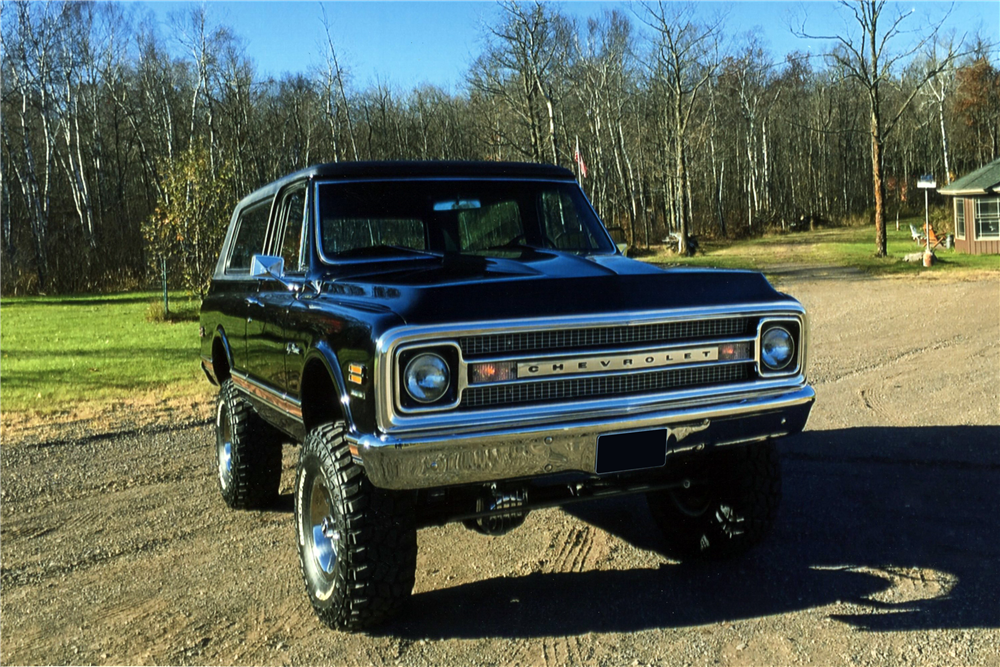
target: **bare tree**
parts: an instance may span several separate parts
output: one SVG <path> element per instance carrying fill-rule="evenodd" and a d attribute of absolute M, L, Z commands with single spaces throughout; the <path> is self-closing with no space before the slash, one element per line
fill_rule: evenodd
<path fill-rule="evenodd" d="M 8 157 L 4 171 L 13 170 L 28 216 L 34 247 L 36 273 L 39 289 L 46 290 L 48 280 L 48 238 L 55 157 L 57 120 L 55 102 L 59 8 L 53 4 L 40 7 L 41 16 L 35 17 L 32 13 L 33 5 L 23 0 L 13 4 L 15 18 L 6 20 L 0 41 L 5 57 L 4 98 L 12 97 L 14 103 L 8 107 L 16 114 L 20 142 L 17 148 L 13 143 L 17 140 L 10 135 L 14 130 L 3 123 L 3 138 Z M 19 150 L 23 151 L 24 165 L 9 158 Z M 38 138 L 41 143 L 41 161 L 36 159 L 35 150 Z M 35 119 L 39 122 L 36 130 Z"/>
<path fill-rule="evenodd" d="M 926 89 L 936 113 L 938 127 L 940 132 L 941 150 L 946 184 L 951 182 L 951 170 L 948 135 L 946 125 L 946 107 L 954 92 L 956 75 L 955 71 L 956 49 L 955 39 L 951 37 L 943 40 L 937 40 L 930 42 L 925 58 L 926 62 L 925 69 L 936 72 L 929 80 Z M 939 68 L 936 63 L 943 59 L 948 62 L 945 66 Z"/>
<path fill-rule="evenodd" d="M 345 90 L 345 82 L 346 71 L 341 67 L 332 38 L 329 22 L 327 18 L 325 8 L 321 5 L 323 16 L 322 20 L 327 41 L 325 59 L 326 59 L 322 82 L 326 115 L 334 145 L 333 155 L 335 161 L 339 160 L 339 152 L 337 146 L 337 140 L 340 110 L 342 107 L 345 116 L 353 159 L 357 161 L 359 157 L 350 107 Z"/>
<path fill-rule="evenodd" d="M 43 3 L 3 0 L 0 30 L 0 264 L 3 292 L 125 289 L 145 284 L 153 255 L 165 255 L 175 285 L 210 266 L 227 205 L 263 183 L 315 162 L 333 159 L 522 159 L 569 164 L 576 135 L 590 174 L 581 182 L 604 221 L 625 227 L 634 246 L 677 231 L 686 244 L 692 233 L 738 236 L 764 233 L 771 225 L 851 218 L 877 207 L 881 221 L 891 197 L 903 211 L 906 176 L 944 161 L 947 171 L 966 172 L 994 158 L 1000 139 L 1000 83 L 994 46 L 982 41 L 966 59 L 956 42 L 931 41 L 935 28 L 906 32 L 904 15 L 890 16 L 893 5 L 875 1 L 844 3 L 848 27 L 816 70 L 803 54 L 779 58 L 751 35 L 736 38 L 729 59 L 719 61 L 720 23 L 699 7 L 652 0 L 633 15 L 610 11 L 576 24 L 551 4 L 504 1 L 486 29 L 463 88 L 454 93 L 428 86 L 392 86 L 379 79 L 359 89 L 351 85 L 348 64 L 333 47 L 333 27 L 328 22 L 322 64 L 310 75 L 292 72 L 276 80 L 261 77 L 236 32 L 208 19 L 205 9 L 187 10 L 162 25 L 140 6 L 53 0 Z M 191 227 L 194 201 L 210 192 L 222 211 L 204 230 Z M 143 235 L 142 221 L 164 220 L 171 210 L 174 236 Z M 882 193 L 862 177 L 870 168 L 885 183 Z M 639 20 L 647 41 L 635 45 Z M 180 245 L 164 254 L 163 239 Z M 167 49 L 168 38 L 185 48 Z"/>
<path fill-rule="evenodd" d="M 668 151 L 674 164 L 673 206 L 679 240 L 678 252 L 688 255 L 691 218 L 690 193 L 687 152 L 688 132 L 699 96 L 711 80 L 718 66 L 718 39 L 720 32 L 721 18 L 705 23 L 697 19 L 694 5 L 688 4 L 682 5 L 661 1 L 644 5 L 643 21 L 654 30 L 651 58 L 647 65 L 654 80 L 665 88 L 668 98 L 666 122 L 671 132 Z"/>
<path fill-rule="evenodd" d="M 876 257 L 886 257 L 884 155 L 885 143 L 892 133 L 901 117 L 924 85 L 948 66 L 955 56 L 951 54 L 934 63 L 928 63 L 928 69 L 902 92 L 899 102 L 888 108 L 886 89 L 898 80 L 893 75 L 900 65 L 936 38 L 944 19 L 930 25 L 911 45 L 893 50 L 915 33 L 903 29 L 903 24 L 914 11 L 904 12 L 899 8 L 891 14 L 886 13 L 886 0 L 841 0 L 840 4 L 853 19 L 857 33 L 840 35 L 817 35 L 806 30 L 804 24 L 797 34 L 801 36 L 816 39 L 833 40 L 835 45 L 828 55 L 831 60 L 842 72 L 860 85 L 867 98 L 870 115 L 869 127 L 876 233 Z"/>
<path fill-rule="evenodd" d="M 556 115 L 556 92 L 563 68 L 569 57 L 569 37 L 573 28 L 567 19 L 539 1 L 527 6 L 513 0 L 500 1 L 501 18 L 497 26 L 487 26 L 487 48 L 474 67 L 470 83 L 478 89 L 491 94 L 505 96 L 519 115 L 527 122 L 531 144 L 531 155 L 534 160 L 546 159 L 553 164 L 559 164 L 559 146 Z M 518 94 L 507 93 L 513 78 Z"/>
<path fill-rule="evenodd" d="M 629 235 L 633 244 L 637 243 L 635 226 L 639 216 L 638 190 L 631 147 L 625 135 L 634 77 L 634 67 L 631 54 L 632 50 L 631 25 L 623 14 L 617 11 L 609 11 L 598 19 L 590 19 L 587 23 L 586 42 L 577 41 L 575 62 L 570 74 L 573 84 L 572 89 L 583 107 L 595 165 L 607 165 L 614 168 L 594 170 L 592 180 L 599 182 L 598 195 L 607 189 L 613 190 L 612 201 L 602 196 L 598 196 L 598 210 L 607 216 L 623 210 L 627 213 Z"/>

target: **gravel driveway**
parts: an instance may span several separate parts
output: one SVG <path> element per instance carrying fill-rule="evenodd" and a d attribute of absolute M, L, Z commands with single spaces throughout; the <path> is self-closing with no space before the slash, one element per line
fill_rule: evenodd
<path fill-rule="evenodd" d="M 412 605 L 404 617 L 372 635 L 343 635 L 326 629 L 314 618 L 300 579 L 293 538 L 290 494 L 271 512 L 233 512 L 224 508 L 212 474 L 213 430 L 202 422 L 105 434 L 70 425 L 57 439 L 5 432 L 0 467 L 0 660 L 4 664 L 134 664 L 669 665 L 998 665 L 1000 657 L 1000 281 L 897 280 L 801 272 L 779 277 L 781 288 L 804 301 L 812 320 L 811 377 L 819 397 L 806 432 L 781 444 L 786 493 L 776 529 L 765 543 L 739 562 L 681 566 L 659 554 L 657 534 L 641 498 L 630 497 L 532 513 L 522 527 L 502 538 L 483 537 L 456 525 L 420 530 L 417 580 Z M 296 450 L 287 446 L 282 492 L 290 493 Z"/>

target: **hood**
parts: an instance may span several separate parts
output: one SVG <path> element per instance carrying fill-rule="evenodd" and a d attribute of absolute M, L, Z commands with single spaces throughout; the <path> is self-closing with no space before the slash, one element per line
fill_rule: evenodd
<path fill-rule="evenodd" d="M 668 309 L 793 301 L 774 290 L 759 272 L 699 269 L 665 269 L 617 255 L 583 257 L 552 251 L 530 251 L 513 260 L 460 255 L 368 264 L 361 275 L 356 264 L 352 266 L 351 276 L 324 280 L 324 298 L 396 312 L 407 324 L 417 325 L 578 315 L 644 312 Z"/>

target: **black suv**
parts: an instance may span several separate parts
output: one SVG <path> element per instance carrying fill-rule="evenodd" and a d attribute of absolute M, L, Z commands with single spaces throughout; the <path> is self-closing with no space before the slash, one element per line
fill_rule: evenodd
<path fill-rule="evenodd" d="M 529 510 L 615 494 L 643 493 L 664 537 L 664 550 L 679 559 L 738 555 L 760 540 L 772 525 L 780 496 L 780 469 L 773 439 L 802 431 L 815 397 L 805 378 L 806 317 L 802 306 L 754 272 L 657 268 L 622 256 L 569 170 L 536 164 L 431 162 L 330 164 L 306 169 L 259 189 L 237 205 L 201 316 L 201 358 L 205 372 L 220 388 L 216 421 L 218 478 L 225 502 L 236 508 L 264 507 L 278 497 L 282 442 L 301 443 L 294 493 L 296 536 L 305 588 L 319 617 L 331 627 L 354 630 L 369 627 L 396 611 L 408 599 L 414 582 L 417 527 L 459 520 L 482 534 L 501 534 L 521 524 Z"/>

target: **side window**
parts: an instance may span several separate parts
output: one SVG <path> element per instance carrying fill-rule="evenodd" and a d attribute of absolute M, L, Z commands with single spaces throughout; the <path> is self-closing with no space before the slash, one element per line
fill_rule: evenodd
<path fill-rule="evenodd" d="M 282 204 L 282 212 L 284 231 L 280 253 L 284 261 L 285 271 L 291 273 L 301 272 L 303 268 L 301 260 L 305 210 L 306 190 L 304 186 L 296 188 L 285 195 Z"/>
<path fill-rule="evenodd" d="M 227 266 L 227 273 L 240 273 L 249 272 L 252 256 L 262 252 L 266 233 L 270 206 L 269 200 L 254 205 L 241 213 Z"/>

